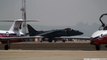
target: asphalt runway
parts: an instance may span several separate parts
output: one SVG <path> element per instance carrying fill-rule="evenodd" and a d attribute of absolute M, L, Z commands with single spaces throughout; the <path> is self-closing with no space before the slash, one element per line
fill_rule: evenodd
<path fill-rule="evenodd" d="M 70 50 L 0 50 L 0 60 L 87 60 L 88 58 L 88 60 L 93 58 L 95 60 L 97 57 L 97 60 L 100 59 L 98 60 L 103 60 L 101 59 L 106 60 L 107 58 L 107 51 L 84 51 L 78 50 L 74 51 Z"/>
<path fill-rule="evenodd" d="M 54 43 L 42 42 L 44 43 L 36 42 L 28 42 L 16 43 L 10 44 L 10 49 L 13 50 L 78 50 L 91 51 L 96 51 L 95 46 L 90 44 L 89 42 L 85 42 L 81 41 L 83 42 L 68 42 L 64 43 L 60 42 Z M 107 46 L 107 45 L 102 45 L 101 48 L 102 51 L 107 51 L 107 47 L 104 46 Z M 0 50 L 4 50 L 4 44 L 0 44 Z"/>
<path fill-rule="evenodd" d="M 55 43 L 46 43 L 48 42 L 44 43 L 32 42 L 27 42 L 29 43 L 21 42 L 23 43 L 19 43 L 11 44 L 11 45 L 9 50 L 3 50 L 4 45 L 2 43 L 0 46 L 0 60 L 107 60 L 107 47 L 106 49 L 103 45 L 100 51 L 96 51 L 95 48 L 95 46 L 89 44 L 89 41 L 88 43 L 86 42 L 78 42 L 74 43 L 76 42 L 64 43 L 59 43 L 61 42 Z"/>

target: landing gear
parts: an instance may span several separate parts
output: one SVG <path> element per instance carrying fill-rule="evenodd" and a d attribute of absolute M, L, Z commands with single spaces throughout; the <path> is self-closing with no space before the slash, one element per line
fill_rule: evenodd
<path fill-rule="evenodd" d="M 100 50 L 101 49 L 100 45 L 97 45 L 95 46 L 96 50 Z"/>
<path fill-rule="evenodd" d="M 47 41 L 51 43 L 52 41 L 53 40 L 49 40 Z"/>
<path fill-rule="evenodd" d="M 107 48 L 107 45 L 104 46 Z"/>
<path fill-rule="evenodd" d="M 6 50 L 10 49 L 10 47 L 7 43 L 4 47 L 4 50 Z"/>
<path fill-rule="evenodd" d="M 10 49 L 10 40 L 7 40 L 7 44 L 5 45 L 4 46 L 4 50 L 6 50 Z"/>
<path fill-rule="evenodd" d="M 63 43 L 65 43 L 65 40 L 62 40 Z"/>
<path fill-rule="evenodd" d="M 57 41 L 58 40 L 54 40 L 55 44 Z"/>

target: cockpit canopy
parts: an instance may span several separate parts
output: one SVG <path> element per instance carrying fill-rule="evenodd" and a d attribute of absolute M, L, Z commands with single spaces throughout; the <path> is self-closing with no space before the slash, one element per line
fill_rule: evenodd
<path fill-rule="evenodd" d="M 102 14 L 99 19 L 102 25 L 101 26 L 99 29 L 102 30 L 107 30 L 107 13 L 103 14 Z"/>

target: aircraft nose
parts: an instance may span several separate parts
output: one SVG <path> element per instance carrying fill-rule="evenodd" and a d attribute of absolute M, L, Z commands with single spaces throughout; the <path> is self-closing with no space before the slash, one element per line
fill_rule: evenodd
<path fill-rule="evenodd" d="M 75 30 L 73 30 L 74 35 L 82 35 L 83 33 L 83 32 Z"/>
<path fill-rule="evenodd" d="M 78 31 L 78 33 L 81 35 L 85 33 L 82 32 Z"/>

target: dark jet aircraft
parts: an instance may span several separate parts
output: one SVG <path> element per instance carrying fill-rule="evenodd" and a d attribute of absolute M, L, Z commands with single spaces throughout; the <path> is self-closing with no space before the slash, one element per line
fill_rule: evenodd
<path fill-rule="evenodd" d="M 67 36 L 71 36 L 82 35 L 83 33 L 77 30 L 74 30 L 70 28 L 60 29 L 56 30 L 44 31 L 36 31 L 31 25 L 27 24 L 28 30 L 30 36 L 43 36 L 42 42 L 43 41 L 44 41 L 45 38 L 48 38 L 48 41 L 51 42 L 54 40 L 55 41 L 56 41 L 55 37 Z"/>

